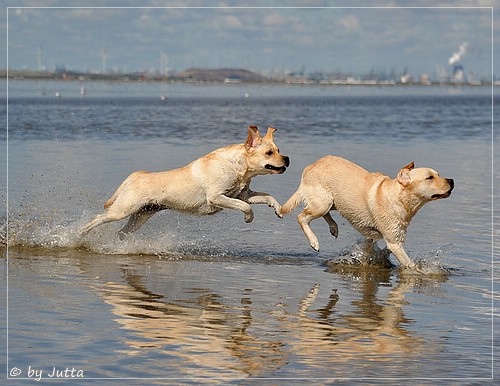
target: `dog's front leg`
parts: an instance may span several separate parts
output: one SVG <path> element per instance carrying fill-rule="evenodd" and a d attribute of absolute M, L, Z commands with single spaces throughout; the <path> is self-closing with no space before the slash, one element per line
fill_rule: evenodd
<path fill-rule="evenodd" d="M 244 220 L 247 224 L 253 221 L 254 215 L 251 207 L 248 203 L 236 198 L 231 198 L 224 195 L 220 195 L 208 199 L 208 202 L 212 205 L 217 207 L 230 209 L 234 209 L 242 211 L 245 215 Z"/>
<path fill-rule="evenodd" d="M 416 265 L 409 257 L 404 249 L 402 244 L 400 243 L 394 242 L 394 243 L 386 241 L 387 242 L 387 246 L 396 257 L 404 269 L 405 268 L 412 268 L 416 267 Z"/>
<path fill-rule="evenodd" d="M 270 207 L 274 208 L 275 213 L 280 219 L 283 216 L 280 214 L 281 206 L 274 197 L 267 193 L 261 192 L 255 192 L 248 189 L 244 193 L 241 198 L 250 204 L 266 204 Z"/>

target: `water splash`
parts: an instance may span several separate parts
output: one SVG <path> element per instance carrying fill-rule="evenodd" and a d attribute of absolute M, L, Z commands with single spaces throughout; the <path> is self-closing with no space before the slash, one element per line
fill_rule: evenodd
<path fill-rule="evenodd" d="M 5 246 L 49 251 L 76 250 L 88 253 L 102 255 L 126 255 L 155 256 L 163 260 L 170 260 L 225 261 L 229 260 L 248 261 L 256 261 L 270 263 L 283 262 L 287 264 L 303 264 L 310 261 L 307 257 L 287 254 L 272 255 L 265 251 L 260 251 L 240 249 L 227 249 L 215 246 L 211 242 L 210 238 L 204 235 L 193 234 L 186 240 L 185 233 L 186 229 L 158 227 L 129 235 L 124 240 L 120 240 L 117 232 L 123 224 L 109 224 L 96 228 L 86 235 L 81 235 L 81 228 L 90 220 L 91 214 L 83 213 L 79 219 L 68 220 L 63 223 L 58 223 L 58 216 L 47 216 L 38 214 L 31 217 L 24 215 L 10 215 L 9 237 L 7 237 L 7 225 L 6 220 L 0 222 L 0 242 Z"/>
<path fill-rule="evenodd" d="M 187 239 L 185 232 L 192 232 L 191 228 L 157 226 L 128 236 L 125 240 L 120 240 L 117 233 L 122 224 L 109 224 L 95 229 L 89 234 L 82 236 L 80 230 L 91 218 L 92 214 L 84 212 L 61 221 L 61 216 L 51 211 L 41 212 L 38 207 L 36 211 L 13 213 L 9 216 L 9 226 L 7 231 L 7 217 L 0 218 L 0 246 L 42 249 L 47 250 L 64 250 L 73 249 L 101 255 L 148 255 L 170 260 L 192 259 L 197 260 L 238 260 L 293 264 L 308 264 L 319 261 L 315 255 L 295 253 L 289 250 L 285 250 L 273 253 L 247 245 L 229 249 L 214 245 L 210 237 L 206 237 L 203 232 L 190 233 Z M 374 247 L 371 253 L 366 252 L 363 241 L 359 240 L 356 244 L 341 251 L 339 255 L 331 258 L 323 264 L 334 269 L 338 267 L 362 267 L 386 270 L 396 267 L 390 260 L 390 251 L 386 248 Z M 442 267 L 442 260 L 450 251 L 451 246 L 446 246 L 438 250 L 416 254 L 424 257 L 417 260 L 417 273 L 427 275 L 446 275 L 450 271 Z M 217 227 L 216 222 L 212 226 Z"/>
<path fill-rule="evenodd" d="M 427 276 L 446 276 L 450 274 L 451 270 L 443 266 L 443 260 L 451 253 L 454 246 L 453 244 L 448 244 L 436 250 L 425 253 L 422 253 L 422 257 L 415 259 L 417 266 L 416 270 L 419 274 L 423 274 Z"/>
<path fill-rule="evenodd" d="M 390 260 L 391 251 L 386 247 L 381 249 L 376 245 L 370 253 L 365 250 L 363 240 L 358 240 L 358 242 L 352 246 L 341 251 L 339 256 L 335 256 L 324 263 L 330 268 L 342 267 L 357 267 L 392 268 L 397 267 Z M 429 276 L 447 276 L 452 271 L 442 266 L 442 260 L 450 253 L 453 246 L 452 244 L 448 244 L 437 250 L 425 253 L 422 257 L 414 259 L 417 267 L 411 270 L 404 270 L 408 274 L 421 274 Z"/>
<path fill-rule="evenodd" d="M 120 240 L 114 226 L 103 227 L 94 231 L 90 235 L 82 236 L 80 231 L 82 227 L 90 218 L 85 212 L 80 219 L 66 221 L 62 223 L 56 223 L 54 219 L 40 215 L 29 217 L 22 215 L 10 215 L 7 235 L 7 220 L 3 219 L 0 226 L 0 245 L 11 247 L 38 248 L 50 250 L 63 249 L 78 249 L 100 254 L 125 255 L 155 255 L 160 256 L 169 254 L 175 250 L 174 236 L 165 232 L 159 232 L 152 236 L 138 235 L 132 235 L 125 240 Z"/>
<path fill-rule="evenodd" d="M 382 268 L 392 268 L 393 265 L 389 258 L 391 252 L 386 248 L 380 249 L 376 244 L 374 247 L 372 252 L 367 252 L 362 241 L 360 241 L 352 246 L 341 251 L 339 256 L 333 257 L 325 263 L 330 267 L 338 265 L 365 266 L 372 266 Z"/>

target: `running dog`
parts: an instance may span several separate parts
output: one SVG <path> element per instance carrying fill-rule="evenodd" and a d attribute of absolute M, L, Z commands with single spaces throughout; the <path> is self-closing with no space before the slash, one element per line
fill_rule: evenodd
<path fill-rule="evenodd" d="M 326 221 L 333 236 L 338 237 L 338 226 L 329 212 L 336 209 L 344 217 L 366 238 L 365 251 L 371 253 L 377 240 L 384 239 L 388 247 L 403 267 L 412 268 L 416 265 L 408 256 L 403 247 L 409 223 L 412 218 L 423 205 L 431 201 L 449 197 L 454 187 L 454 180 L 440 177 L 435 170 L 428 168 L 414 168 L 413 162 L 401 169 L 395 180 L 380 173 L 371 173 L 348 160 L 334 156 L 327 156 L 304 168 L 299 188 L 282 207 L 278 213 L 280 217 L 292 211 L 301 202 L 306 203 L 302 213 L 298 215 L 298 222 L 314 250 L 319 251 L 319 242 L 309 225 L 312 220 L 323 217 Z"/>
<path fill-rule="evenodd" d="M 250 204 L 268 204 L 279 215 L 280 205 L 272 195 L 249 190 L 251 179 L 257 175 L 276 174 L 284 173 L 290 162 L 289 157 L 281 154 L 273 139 L 274 128 L 269 127 L 265 136 L 261 137 L 257 126 L 249 126 L 245 144 L 237 144 L 218 149 L 180 168 L 162 172 L 137 171 L 127 177 L 112 196 L 104 204 L 105 212 L 98 215 L 81 229 L 81 233 L 86 234 L 95 227 L 102 224 L 119 220 L 129 217 L 127 224 L 119 231 L 120 238 L 139 229 L 152 215 L 161 210 L 170 209 L 200 215 L 212 214 L 224 209 L 235 209 L 244 212 L 244 222 L 250 223 L 255 218 Z"/>

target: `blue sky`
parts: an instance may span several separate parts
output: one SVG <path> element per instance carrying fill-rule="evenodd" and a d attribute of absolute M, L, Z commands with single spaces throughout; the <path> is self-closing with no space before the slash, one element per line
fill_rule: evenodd
<path fill-rule="evenodd" d="M 441 1 L 437 0 L 393 1 L 222 1 L 170 1 L 96 0 L 80 1 L 40 0 L 6 0 L 3 10 L 1 40 L 9 43 L 0 47 L 11 69 L 37 69 L 40 65 L 49 70 L 61 65 L 74 70 L 102 71 L 104 57 L 106 70 L 125 71 L 160 71 L 161 62 L 171 70 L 181 71 L 190 67 L 229 68 L 243 68 L 263 72 L 305 69 L 306 73 L 317 71 L 331 72 L 366 73 L 372 71 L 401 72 L 406 68 L 416 76 L 426 73 L 432 76 L 451 69 L 449 59 L 466 43 L 465 55 L 459 60 L 466 73 L 473 72 L 476 78 L 490 78 L 492 71 L 492 10 L 484 7 L 500 6 L 497 1 L 485 0 Z M 389 7 L 385 8 L 280 8 L 284 6 L 305 7 L 343 6 Z M 494 39 L 500 34 L 499 10 L 495 8 L 493 14 L 497 22 L 494 28 Z M 29 8 L 34 7 L 64 7 L 73 6 L 123 7 L 119 8 Z M 494 60 L 493 74 L 500 76 L 500 60 Z M 208 6 L 216 8 L 161 8 L 161 7 Z M 274 5 L 274 8 L 245 8 L 249 3 L 253 7 Z M 122 8 L 148 5 L 140 8 Z M 409 6 L 425 8 L 400 8 Z"/>

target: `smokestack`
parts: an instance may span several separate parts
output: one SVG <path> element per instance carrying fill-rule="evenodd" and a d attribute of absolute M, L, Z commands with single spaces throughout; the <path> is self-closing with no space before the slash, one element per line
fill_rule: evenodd
<path fill-rule="evenodd" d="M 456 52 L 452 54 L 448 61 L 449 65 L 452 65 L 458 63 L 465 55 L 468 44 L 467 42 L 463 42 L 459 47 L 459 50 Z"/>

